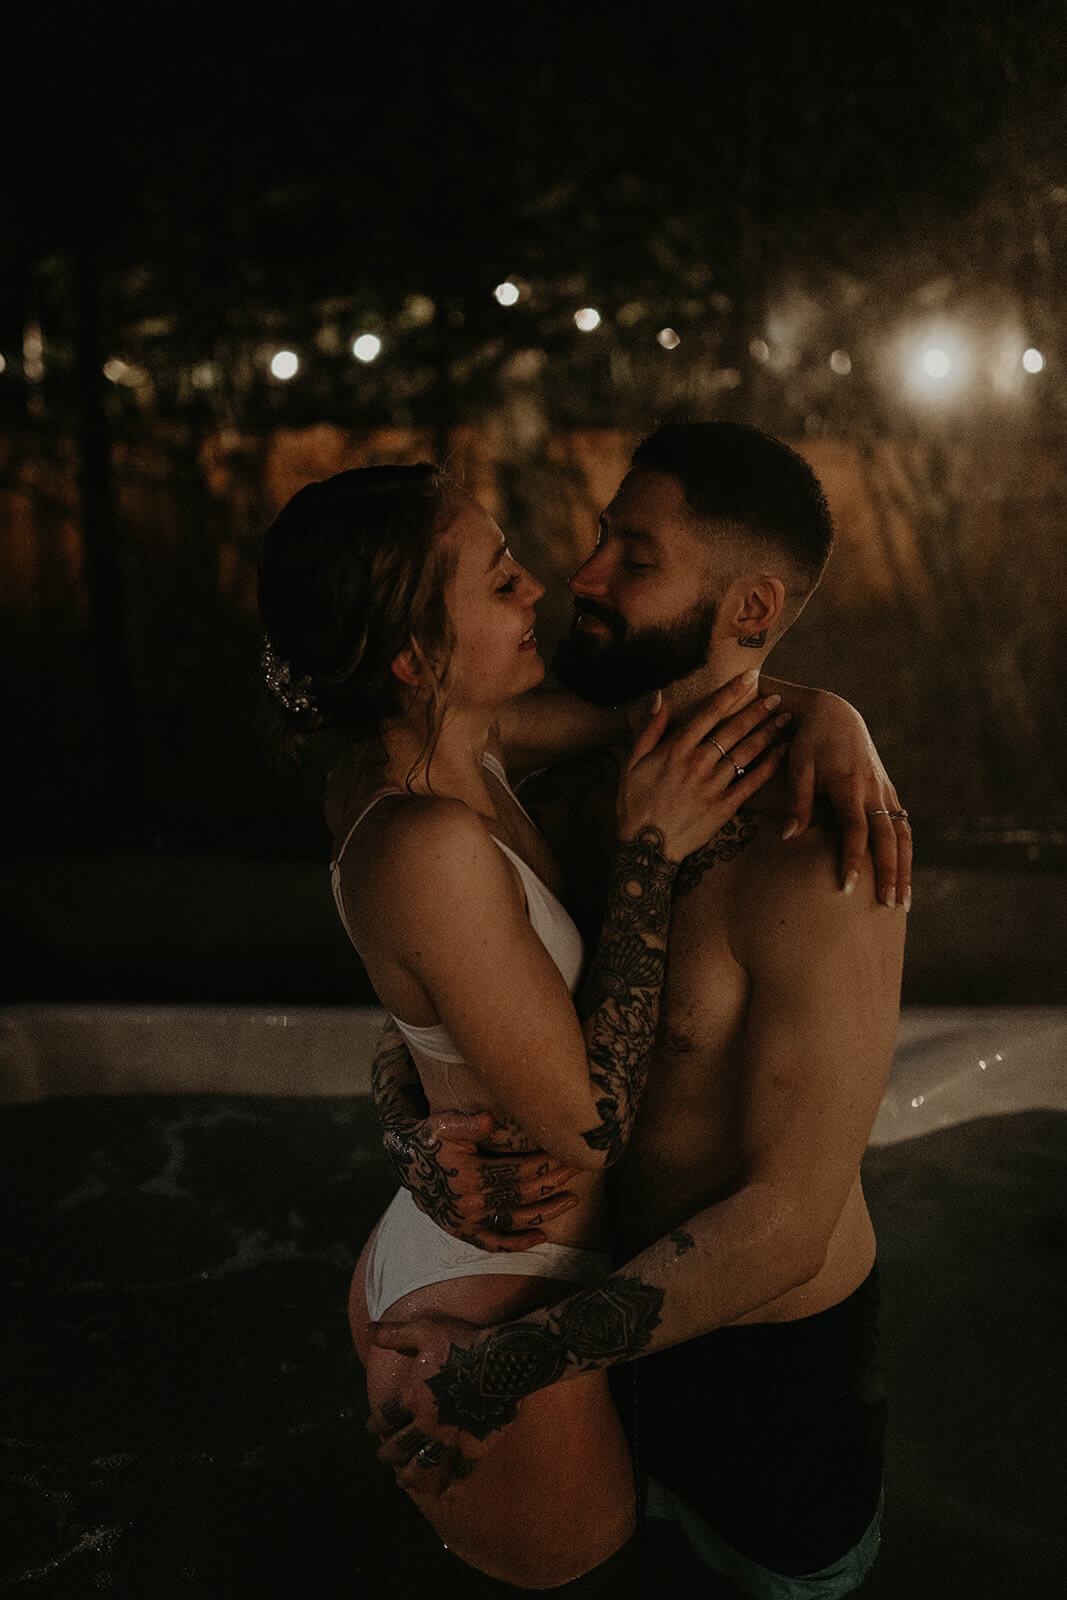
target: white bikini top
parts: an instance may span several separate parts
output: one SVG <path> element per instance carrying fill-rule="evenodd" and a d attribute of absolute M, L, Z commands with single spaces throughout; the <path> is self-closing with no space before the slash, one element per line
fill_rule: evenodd
<path fill-rule="evenodd" d="M 525 893 L 527 914 L 531 925 L 560 971 L 571 993 L 575 991 L 582 968 L 584 951 L 581 935 L 564 906 L 528 864 L 500 839 L 490 836 L 518 871 Z M 429 1058 L 448 1064 L 464 1064 L 464 1059 L 443 1024 L 417 1027 L 394 1016 L 393 1020 L 403 1037 Z M 359 825 L 378 801 L 389 795 L 409 793 L 404 789 L 390 788 L 374 796 L 348 831 L 330 866 L 333 894 L 341 920 L 351 941 L 355 944 L 343 905 L 340 875 L 340 863 L 349 842 Z M 503 766 L 493 754 L 485 751 L 482 764 L 498 781 L 528 818 L 527 814 L 508 784 Z"/>

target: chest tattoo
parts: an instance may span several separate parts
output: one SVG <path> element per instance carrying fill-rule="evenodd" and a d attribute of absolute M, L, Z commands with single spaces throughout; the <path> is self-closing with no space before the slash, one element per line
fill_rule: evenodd
<path fill-rule="evenodd" d="M 680 867 L 675 881 L 674 892 L 676 897 L 689 892 L 697 886 L 707 871 L 717 862 L 730 862 L 757 836 L 759 824 L 755 815 L 743 811 L 722 826 L 711 841 L 685 858 Z"/>

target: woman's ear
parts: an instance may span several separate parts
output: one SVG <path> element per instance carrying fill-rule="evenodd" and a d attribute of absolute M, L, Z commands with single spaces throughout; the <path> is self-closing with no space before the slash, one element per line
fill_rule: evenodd
<path fill-rule="evenodd" d="M 766 644 L 769 634 L 780 620 L 785 609 L 786 595 L 785 585 L 779 578 L 766 574 L 750 575 L 736 585 L 734 591 L 735 603 L 729 615 L 729 631 L 736 635 L 739 644 L 754 648 L 761 648 Z"/>
<path fill-rule="evenodd" d="M 391 664 L 391 670 L 401 683 L 416 690 L 422 685 L 424 678 L 423 666 L 414 647 L 410 646 L 397 653 Z"/>

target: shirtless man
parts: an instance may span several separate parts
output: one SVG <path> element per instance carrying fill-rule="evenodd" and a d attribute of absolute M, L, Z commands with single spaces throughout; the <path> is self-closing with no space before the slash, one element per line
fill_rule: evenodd
<path fill-rule="evenodd" d="M 380 1454 L 410 1476 L 411 1441 L 431 1436 L 449 1447 L 435 1470 L 443 1490 L 453 1466 L 485 1449 L 534 1389 L 638 1358 L 634 1436 L 646 1514 L 676 1520 L 705 1564 L 755 1596 L 844 1596 L 860 1582 L 876 1552 L 884 1411 L 874 1360 L 875 1239 L 860 1183 L 860 1162 L 884 1091 L 896 1033 L 906 906 L 879 904 L 870 863 L 840 886 L 835 873 L 836 841 L 819 821 L 803 832 L 782 827 L 790 812 L 775 779 L 678 872 L 657 1052 L 633 1137 L 615 1176 L 619 1257 L 630 1258 L 601 1284 L 505 1327 L 478 1331 L 455 1321 L 379 1327 L 378 1343 L 416 1354 L 403 1393 L 370 1423 L 385 1439 Z M 572 580 L 577 619 L 558 666 L 568 685 L 599 703 L 632 702 L 660 687 L 676 716 L 746 666 L 761 663 L 815 589 L 831 543 L 830 520 L 816 478 L 793 451 L 753 430 L 725 423 L 663 426 L 637 449 L 631 470 L 603 516 L 597 549 Z M 543 786 L 541 815 L 562 856 L 579 922 L 595 908 L 613 815 L 612 764 L 602 758 Z M 900 829 L 902 854 L 911 860 L 905 816 L 892 800 L 872 826 Z"/>

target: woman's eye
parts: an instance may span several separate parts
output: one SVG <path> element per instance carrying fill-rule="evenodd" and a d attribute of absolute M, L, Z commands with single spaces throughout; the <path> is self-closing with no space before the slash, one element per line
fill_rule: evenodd
<path fill-rule="evenodd" d="M 627 558 L 622 563 L 624 569 L 633 572 L 643 572 L 653 570 L 653 563 L 648 563 L 640 562 Z"/>

